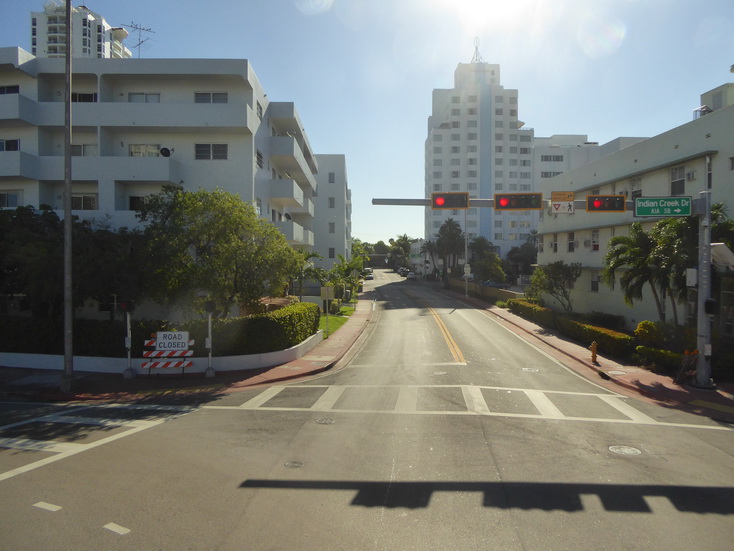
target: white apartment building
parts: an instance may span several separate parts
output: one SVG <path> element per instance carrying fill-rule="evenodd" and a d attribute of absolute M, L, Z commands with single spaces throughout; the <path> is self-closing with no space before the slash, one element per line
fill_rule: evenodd
<path fill-rule="evenodd" d="M 566 171 L 638 142 L 644 138 L 620 138 L 602 146 L 588 140 L 587 135 L 556 135 L 546 138 L 536 137 L 532 128 L 526 128 L 525 123 L 518 118 L 518 90 L 504 88 L 500 82 L 500 66 L 476 60 L 459 66 L 454 74 L 454 88 L 433 90 L 432 113 L 428 120 L 428 135 L 425 145 L 425 193 L 428 198 L 435 192 L 468 192 L 470 198 L 493 199 L 496 193 L 525 193 L 538 191 L 542 182 Z M 538 211 L 495 211 L 490 208 L 471 207 L 466 211 L 425 209 L 425 239 L 435 241 L 439 228 L 449 217 L 457 221 L 471 240 L 480 235 L 492 242 L 500 256 L 504 256 L 510 249 L 524 244 L 538 225 Z"/>
<path fill-rule="evenodd" d="M 260 215 L 276 225 L 295 249 L 310 250 L 316 246 L 314 228 L 318 165 L 294 103 L 270 101 L 247 60 L 194 59 L 87 59 L 75 59 L 72 92 L 73 129 L 72 198 L 74 211 L 80 218 L 103 220 L 115 227 L 136 227 L 135 209 L 146 196 L 160 191 L 164 185 L 178 185 L 190 190 L 221 188 L 253 204 Z M 0 48 L 0 207 L 49 205 L 63 216 L 64 162 L 64 59 L 38 58 L 19 48 Z M 344 189 L 337 229 L 345 242 L 348 232 L 350 209 Z M 342 172 L 346 188 L 346 172 L 343 161 L 333 172 Z"/>
<path fill-rule="evenodd" d="M 314 251 L 318 252 L 323 258 L 314 260 L 315 265 L 328 270 L 338 263 L 340 255 L 349 261 L 352 257 L 351 250 L 352 243 L 351 226 L 351 193 L 348 184 L 345 155 L 329 154 L 317 154 L 316 159 L 320 170 L 316 176 L 317 186 L 317 191 L 312 198 L 318 216 L 313 219 L 313 230 L 315 238 L 315 244 Z"/>
<path fill-rule="evenodd" d="M 432 113 L 428 120 L 427 138 L 425 144 L 425 186 L 426 198 L 434 192 L 468 192 L 470 197 L 490 199 L 497 192 L 529 192 L 534 190 L 532 160 L 533 129 L 523 129 L 524 123 L 518 119 L 518 91 L 501 86 L 499 65 L 480 62 L 473 62 L 468 64 L 460 63 L 455 71 L 453 89 L 433 89 Z M 470 239 L 482 235 L 491 241 L 502 255 L 512 247 L 521 245 L 535 224 L 533 212 L 515 212 L 495 215 L 492 209 L 471 207 L 466 211 L 425 209 L 425 239 L 435 240 L 440 227 L 449 218 L 456 220 Z"/>
<path fill-rule="evenodd" d="M 697 113 L 708 113 L 662 134 L 633 144 L 549 179 L 541 180 L 539 189 L 548 199 L 553 191 L 573 192 L 575 200 L 585 200 L 587 195 L 623 195 L 628 202 L 637 197 L 689 196 L 696 199 L 701 191 L 711 190 L 712 202 L 734 206 L 734 84 L 727 84 L 701 95 L 703 107 Z M 539 227 L 540 249 L 537 263 L 542 266 L 560 260 L 568 264 L 576 262 L 583 264 L 583 272 L 575 284 L 571 295 L 574 311 L 583 312 L 599 311 L 624 316 L 630 330 L 643 320 L 658 321 L 658 314 L 648 286 L 643 290 L 643 299 L 631 308 L 625 304 L 618 280 L 612 288 L 600 281 L 608 241 L 615 235 L 627 235 L 632 223 L 640 221 L 646 230 L 661 218 L 653 217 L 635 217 L 633 211 L 619 212 L 589 212 L 576 208 L 573 214 L 554 213 L 551 208 L 542 212 Z M 734 293 L 726 292 L 717 298 L 721 306 L 723 330 L 732 333 Z M 686 316 L 696 316 L 694 301 L 679 309 L 679 322 L 684 324 Z M 552 297 L 545 297 L 549 304 L 553 304 Z"/>
<path fill-rule="evenodd" d="M 72 26 L 72 57 L 77 58 L 132 58 L 131 52 L 123 43 L 129 34 L 123 27 L 111 27 L 102 16 L 84 6 L 71 8 Z M 66 13 L 65 2 L 58 0 L 50 0 L 45 4 L 43 12 L 31 12 L 31 53 L 38 57 L 66 57 Z"/>

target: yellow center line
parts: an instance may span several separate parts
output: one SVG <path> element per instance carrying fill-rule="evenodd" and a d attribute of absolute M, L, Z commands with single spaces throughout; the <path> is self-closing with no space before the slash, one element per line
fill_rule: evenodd
<path fill-rule="evenodd" d="M 454 359 L 458 363 L 467 363 L 458 345 L 452 337 L 449 331 L 437 313 L 433 308 L 426 306 L 429 311 L 432 315 L 438 326 Z"/>

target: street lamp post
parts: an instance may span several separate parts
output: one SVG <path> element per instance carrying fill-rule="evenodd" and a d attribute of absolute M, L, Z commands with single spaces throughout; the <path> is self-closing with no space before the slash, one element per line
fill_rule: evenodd
<path fill-rule="evenodd" d="M 62 391 L 67 392 L 72 390 L 74 376 L 73 367 L 73 306 L 72 265 L 72 196 L 71 135 L 72 122 L 71 116 L 72 47 L 72 5 L 71 0 L 66 0 L 66 29 L 65 40 L 66 44 L 65 61 L 65 95 L 64 124 L 65 128 L 64 137 L 64 193 L 63 197 L 64 217 L 64 358 L 64 371 L 61 386 Z"/>

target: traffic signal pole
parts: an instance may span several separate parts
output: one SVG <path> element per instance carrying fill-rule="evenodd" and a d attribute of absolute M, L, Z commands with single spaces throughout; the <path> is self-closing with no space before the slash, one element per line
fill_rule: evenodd
<path fill-rule="evenodd" d="M 715 388 L 711 375 L 710 361 L 711 357 L 711 321 L 706 312 L 706 301 L 710 299 L 711 287 L 711 191 L 704 191 L 700 193 L 698 214 L 699 228 L 698 288 L 697 303 L 697 348 L 699 352 L 696 368 L 696 373 L 694 387 L 709 389 Z"/>

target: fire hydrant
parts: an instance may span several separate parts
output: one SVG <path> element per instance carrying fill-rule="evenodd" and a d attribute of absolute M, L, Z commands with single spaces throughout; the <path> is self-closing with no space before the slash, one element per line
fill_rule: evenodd
<path fill-rule="evenodd" d="M 596 341 L 593 341 L 589 347 L 589 349 L 591 352 L 592 356 L 591 360 L 593 364 L 597 365 L 597 350 L 598 346 Z"/>

